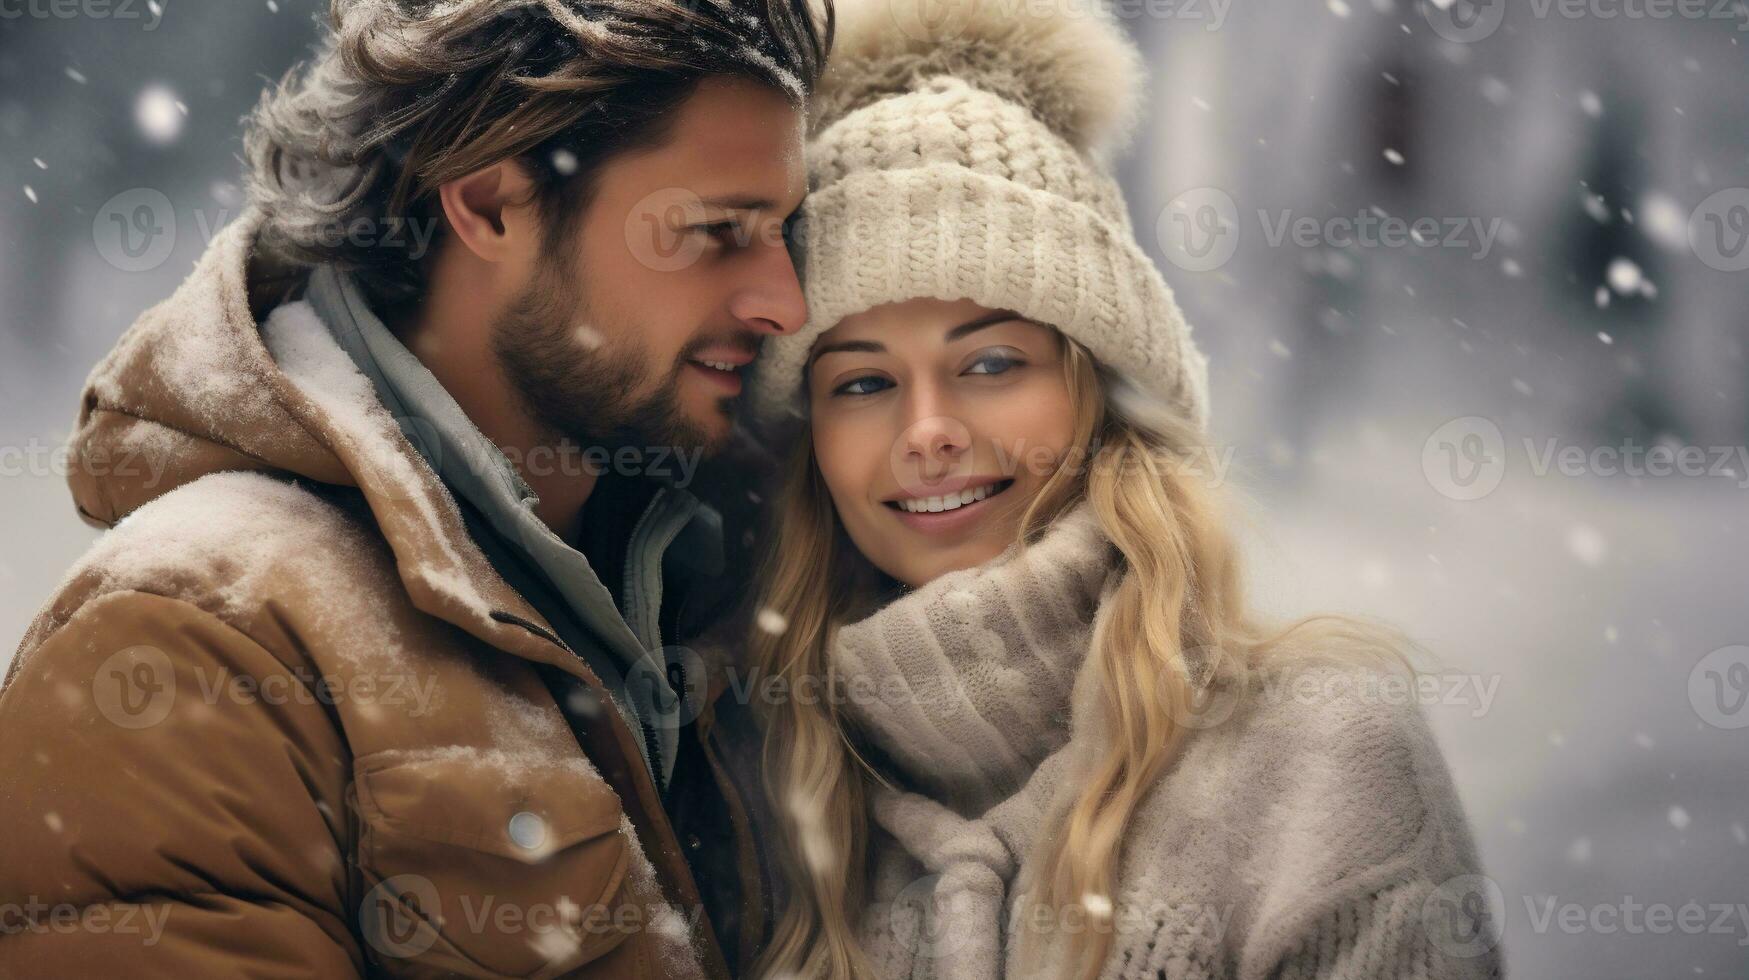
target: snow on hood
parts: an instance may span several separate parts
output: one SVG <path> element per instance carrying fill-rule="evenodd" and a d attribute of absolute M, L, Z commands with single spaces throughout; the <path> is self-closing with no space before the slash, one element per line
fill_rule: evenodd
<path fill-rule="evenodd" d="M 395 555 L 400 576 L 418 607 L 502 645 L 507 627 L 493 612 L 506 612 L 540 626 L 545 621 L 496 574 L 464 529 L 456 504 L 324 326 L 312 315 L 273 314 L 261 325 L 251 307 L 247 260 L 264 215 L 252 207 L 217 235 L 191 274 L 172 296 L 144 313 L 93 371 L 85 386 L 70 451 L 68 480 L 81 515 L 107 527 L 173 490 L 213 473 L 243 471 L 359 488 Z"/>

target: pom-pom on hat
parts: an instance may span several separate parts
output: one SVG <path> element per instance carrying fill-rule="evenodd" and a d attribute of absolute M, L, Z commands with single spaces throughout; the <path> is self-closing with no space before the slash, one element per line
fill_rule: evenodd
<path fill-rule="evenodd" d="M 796 334 L 767 338 L 749 392 L 756 415 L 769 421 L 802 412 L 803 369 L 815 340 L 843 318 L 883 304 L 927 296 L 1005 309 L 1056 328 L 1082 345 L 1139 394 L 1203 431 L 1208 415 L 1207 364 L 1159 271 L 1137 245 L 1120 189 L 1108 167 L 1133 130 L 1145 78 L 1139 53 L 1114 19 L 1093 0 L 837 0 L 837 37 L 815 97 L 807 151 L 812 189 L 796 229 L 809 318 Z"/>

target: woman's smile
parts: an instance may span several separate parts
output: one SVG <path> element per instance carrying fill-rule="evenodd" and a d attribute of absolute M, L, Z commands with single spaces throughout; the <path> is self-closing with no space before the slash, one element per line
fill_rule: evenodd
<path fill-rule="evenodd" d="M 1014 479 L 990 478 L 970 481 L 960 489 L 931 496 L 902 496 L 882 501 L 897 520 L 914 531 L 932 534 L 946 533 L 967 528 L 979 521 L 991 510 L 987 503 L 1010 488 Z"/>

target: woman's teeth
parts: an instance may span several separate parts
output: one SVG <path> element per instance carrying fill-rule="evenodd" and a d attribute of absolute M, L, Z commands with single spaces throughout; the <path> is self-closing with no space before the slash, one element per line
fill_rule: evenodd
<path fill-rule="evenodd" d="M 950 511 L 984 499 L 1006 488 L 1006 483 L 985 485 L 975 488 L 969 488 L 956 494 L 923 498 L 904 499 L 894 502 L 899 509 L 913 513 L 930 513 Z"/>
<path fill-rule="evenodd" d="M 712 368 L 720 371 L 733 372 L 736 370 L 736 366 L 727 362 L 701 360 L 695 362 Z"/>

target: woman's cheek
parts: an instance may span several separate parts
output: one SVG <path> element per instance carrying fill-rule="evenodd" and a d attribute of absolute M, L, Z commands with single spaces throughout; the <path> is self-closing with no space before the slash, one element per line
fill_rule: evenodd
<path fill-rule="evenodd" d="M 1013 397 L 1003 399 L 997 411 L 985 415 L 983 431 L 999 455 L 996 463 L 1006 476 L 1044 478 L 1054 471 L 1073 436 L 1072 410 L 1065 393 L 1043 386 L 1026 386 L 1011 393 Z"/>
<path fill-rule="evenodd" d="M 816 457 L 829 491 L 841 515 L 855 510 L 857 502 L 866 499 L 873 485 L 869 443 L 865 434 L 858 431 L 859 427 L 841 420 L 834 419 L 816 424 L 814 431 Z"/>

